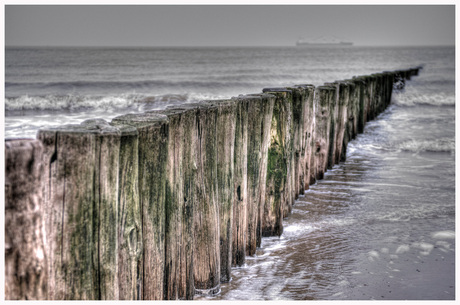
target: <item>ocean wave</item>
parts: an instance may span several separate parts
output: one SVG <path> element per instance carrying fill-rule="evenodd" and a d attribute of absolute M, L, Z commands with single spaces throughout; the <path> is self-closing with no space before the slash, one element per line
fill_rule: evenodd
<path fill-rule="evenodd" d="M 181 104 L 185 103 L 196 102 L 202 100 L 213 100 L 222 99 L 227 97 L 216 95 L 210 95 L 191 93 L 186 94 L 168 94 L 151 96 L 151 95 L 126 94 L 107 96 L 93 96 L 71 95 L 57 95 L 35 96 L 24 95 L 19 97 L 9 98 L 5 98 L 5 111 L 49 111 L 68 110 L 70 111 L 88 109 L 124 109 L 135 108 L 138 110 L 146 110 L 163 108 L 169 105 Z"/>
<path fill-rule="evenodd" d="M 31 96 L 26 95 L 18 97 L 5 99 L 5 111 L 30 110 L 72 110 L 98 108 L 104 109 L 117 108 L 126 108 L 132 105 L 135 101 L 135 97 L 127 95 L 128 96 L 89 96 L 67 95 L 60 96 L 56 95 L 38 96 Z"/>

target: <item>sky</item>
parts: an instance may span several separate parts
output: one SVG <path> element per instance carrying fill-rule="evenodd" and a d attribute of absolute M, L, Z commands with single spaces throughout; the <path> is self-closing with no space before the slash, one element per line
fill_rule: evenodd
<path fill-rule="evenodd" d="M 5 46 L 287 46 L 294 45 L 298 38 L 315 39 L 322 36 L 333 36 L 342 40 L 352 41 L 356 45 L 376 46 L 421 45 L 455 45 L 455 5 L 255 5 L 62 5 L 5 5 Z"/>

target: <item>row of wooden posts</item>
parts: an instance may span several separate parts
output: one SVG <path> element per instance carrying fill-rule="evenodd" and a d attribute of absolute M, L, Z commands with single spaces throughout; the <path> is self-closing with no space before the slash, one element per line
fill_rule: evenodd
<path fill-rule="evenodd" d="M 373 119 L 390 104 L 393 88 L 402 88 L 405 81 L 418 74 L 418 68 L 379 73 L 325 84 L 321 86 L 300 85 L 284 88 L 266 88 L 262 93 L 243 95 L 226 100 L 216 100 L 171 107 L 164 110 L 122 115 L 109 122 L 102 120 L 89 120 L 77 125 L 68 125 L 38 130 L 37 139 L 5 140 L 5 299 L 150 300 L 173 299 L 193 299 L 196 293 L 214 294 L 220 290 L 220 283 L 231 280 L 231 267 L 244 265 L 246 256 L 254 255 L 264 236 L 278 236 L 283 232 L 283 219 L 291 212 L 295 199 L 323 176 L 326 171 L 345 159 L 348 142 L 362 132 L 366 122 Z"/>

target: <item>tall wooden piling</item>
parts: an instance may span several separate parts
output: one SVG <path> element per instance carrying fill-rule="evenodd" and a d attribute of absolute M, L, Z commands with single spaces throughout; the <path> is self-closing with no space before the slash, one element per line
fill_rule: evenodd
<path fill-rule="evenodd" d="M 220 256 L 221 266 L 220 277 L 221 282 L 229 282 L 231 279 L 232 253 L 233 216 L 234 190 L 234 158 L 236 115 L 235 117 L 236 102 L 232 100 L 226 100 L 222 101 L 209 102 L 216 105 L 217 109 L 217 163 L 218 197 L 220 236 Z"/>
<path fill-rule="evenodd" d="M 232 244 L 232 266 L 242 266 L 245 262 L 247 238 L 247 202 L 248 198 L 247 181 L 247 166 L 248 128 L 248 116 L 247 107 L 248 99 L 238 98 L 234 98 L 235 106 L 235 126 L 234 149 L 234 156 L 233 160 L 234 166 L 234 185 L 233 189 L 234 193 L 233 209 Z"/>
<path fill-rule="evenodd" d="M 126 125 L 120 125 L 116 127 L 121 131 L 120 142 L 119 165 L 119 172 L 118 183 L 119 187 L 118 198 L 119 209 L 118 224 L 118 256 L 119 300 L 142 300 L 143 260 L 142 215 L 142 211 L 139 199 L 138 160 L 138 133 L 136 128 Z"/>
<path fill-rule="evenodd" d="M 194 240 L 194 218 L 196 171 L 196 143 L 197 139 L 196 130 L 196 107 L 171 107 L 164 110 L 148 112 L 152 114 L 163 115 L 168 118 L 168 125 L 166 165 L 165 200 L 165 226 L 164 283 L 163 298 L 167 300 L 186 299 L 192 299 L 194 294 L 193 260 Z"/>
<path fill-rule="evenodd" d="M 217 128 L 217 108 L 205 103 L 195 104 L 198 109 L 197 116 L 197 162 L 196 197 L 194 220 L 194 280 L 196 293 L 203 294 L 214 294 L 220 291 L 220 251 L 219 247 L 220 237 L 219 214 L 217 194 L 217 138 L 216 134 Z"/>
<path fill-rule="evenodd" d="M 279 88 L 266 88 L 263 91 L 277 97 L 274 104 L 270 127 L 270 140 L 268 152 L 268 156 L 266 186 L 266 190 L 262 223 L 262 236 L 280 236 L 284 228 L 282 222 L 289 205 L 291 204 L 292 190 L 291 162 L 293 157 L 291 148 L 293 144 L 291 128 L 292 124 L 292 91 L 287 89 Z"/>
<path fill-rule="evenodd" d="M 53 299 L 118 299 L 118 170 L 120 139 L 120 131 L 101 120 L 91 120 L 78 125 L 67 125 L 54 129 L 40 130 L 38 137 L 46 147 L 43 160 L 45 177 L 45 192 L 48 196 L 46 209 L 49 217 L 48 240 L 52 253 L 49 262 L 52 266 L 50 272 L 55 279 L 54 286 L 49 287 Z"/>
<path fill-rule="evenodd" d="M 328 166 L 328 157 L 330 149 L 331 129 L 331 119 L 334 115 L 330 108 L 330 104 L 333 100 L 334 88 L 327 86 L 320 86 L 316 88 L 315 97 L 317 106 L 315 132 L 315 151 L 316 175 L 315 179 L 319 180 L 323 178 Z"/>
<path fill-rule="evenodd" d="M 4 275 L 5 285 L 5 300 L 48 300 L 48 285 L 49 281 L 47 256 L 49 251 L 46 241 L 44 223 L 46 219 L 42 190 L 43 186 L 42 174 L 43 170 L 42 156 L 43 152 L 42 144 L 37 140 L 5 140 L 5 147 L 5 257 Z"/>
<path fill-rule="evenodd" d="M 140 205 L 142 212 L 142 228 L 143 262 L 142 299 L 147 300 L 160 300 L 164 298 L 165 249 L 165 222 L 166 218 L 165 211 L 166 193 L 168 144 L 169 128 L 167 116 L 153 113 L 144 113 L 140 114 L 129 114 L 117 117 L 112 120 L 112 124 L 128 125 L 136 128 L 138 133 L 139 197 Z"/>
<path fill-rule="evenodd" d="M 247 100 L 248 124 L 247 164 L 247 184 L 248 190 L 247 213 L 247 237 L 246 254 L 251 256 L 255 254 L 257 247 L 260 247 L 262 232 L 261 216 L 265 194 L 266 182 L 266 175 L 270 129 L 270 122 L 273 111 L 273 105 L 274 101 L 272 97 L 267 95 L 244 95 L 237 98 Z"/>

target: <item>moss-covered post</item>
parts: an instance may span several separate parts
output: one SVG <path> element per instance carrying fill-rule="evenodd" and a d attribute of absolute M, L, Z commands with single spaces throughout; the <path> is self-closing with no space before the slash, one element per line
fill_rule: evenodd
<path fill-rule="evenodd" d="M 355 86 L 354 82 L 348 81 L 342 81 L 343 85 L 347 87 L 347 97 L 345 97 L 348 101 L 345 112 L 346 114 L 344 121 L 344 132 L 343 136 L 340 140 L 340 143 L 337 143 L 337 146 L 342 146 L 339 148 L 339 152 L 336 156 L 338 160 L 342 162 L 346 161 L 346 156 L 348 144 L 356 135 L 358 122 L 359 113 L 360 101 L 356 93 Z"/>
<path fill-rule="evenodd" d="M 197 165 L 196 194 L 194 214 L 194 280 L 196 293 L 201 294 L 214 294 L 220 291 L 220 233 L 218 201 L 217 196 L 217 128 L 217 108 L 205 103 L 193 105 L 198 108 L 197 115 L 197 141 L 196 145 L 197 157 Z"/>
<path fill-rule="evenodd" d="M 373 75 L 376 79 L 376 107 L 374 117 L 377 117 L 380 113 L 384 111 L 385 107 L 385 103 L 384 96 L 385 98 L 384 89 L 384 78 L 383 74 L 379 73 Z"/>
<path fill-rule="evenodd" d="M 344 81 L 337 81 L 336 84 L 338 92 L 338 96 L 337 106 L 338 110 L 337 125 L 337 129 L 336 136 L 334 144 L 335 145 L 334 164 L 338 164 L 341 160 L 342 153 L 345 133 L 347 128 L 347 124 L 355 122 L 355 116 L 347 110 L 350 109 L 349 104 L 354 102 L 350 99 L 352 88 L 350 84 Z"/>
<path fill-rule="evenodd" d="M 353 82 L 355 86 L 355 90 L 354 90 L 356 98 L 357 108 L 357 115 L 356 119 L 357 133 L 363 133 L 365 124 L 365 110 L 364 93 L 365 95 L 364 89 L 365 85 L 363 79 L 359 77 L 354 77 L 349 81 Z"/>
<path fill-rule="evenodd" d="M 388 71 L 389 72 L 384 72 L 384 74 L 386 77 L 386 81 L 385 85 L 386 95 L 385 99 L 386 99 L 385 103 L 387 108 L 391 103 L 392 93 L 392 92 L 394 80 L 394 76 L 395 76 L 394 72 Z"/>
<path fill-rule="evenodd" d="M 325 83 L 324 86 L 328 86 L 335 89 L 334 95 L 331 96 L 330 109 L 330 131 L 329 148 L 327 166 L 328 169 L 331 169 L 336 162 L 335 160 L 336 152 L 336 140 L 338 136 L 338 120 L 340 101 L 339 102 L 340 96 L 340 86 L 336 83 Z"/>
<path fill-rule="evenodd" d="M 140 204 L 142 211 L 142 233 L 143 255 L 143 264 L 142 299 L 147 300 L 162 300 L 164 296 L 165 250 L 165 211 L 166 193 L 168 144 L 169 128 L 167 116 L 153 113 L 144 113 L 140 114 L 129 114 L 117 117 L 112 120 L 112 124 L 119 124 L 128 125 L 136 128 L 138 133 L 139 197 Z"/>
<path fill-rule="evenodd" d="M 314 148 L 316 168 L 316 175 L 315 179 L 318 180 L 323 179 L 328 165 L 328 157 L 330 141 L 331 119 L 332 115 L 330 106 L 331 100 L 331 93 L 334 94 L 335 89 L 329 86 L 320 86 L 315 89 L 315 96 L 317 108 L 316 114 L 315 137 L 315 144 Z"/>
<path fill-rule="evenodd" d="M 243 95 L 238 97 L 239 100 L 247 100 L 247 104 L 248 122 L 247 169 L 247 184 L 248 190 L 247 213 L 247 232 L 246 255 L 254 255 L 261 243 L 262 231 L 262 225 L 261 220 L 262 216 L 263 204 L 265 201 L 265 186 L 266 177 L 270 127 L 270 121 L 272 116 L 274 99 L 270 96 L 265 94 L 255 94 L 253 95 Z"/>
<path fill-rule="evenodd" d="M 119 125 L 113 124 L 120 130 L 121 134 L 120 142 L 118 190 L 119 211 L 118 222 L 118 234 L 119 252 L 118 256 L 119 288 L 119 300 L 142 300 L 143 259 L 142 230 L 142 211 L 139 200 L 138 159 L 138 133 L 136 128 L 126 125 Z"/>
<path fill-rule="evenodd" d="M 220 235 L 220 266 L 221 264 L 220 278 L 221 282 L 227 282 L 231 280 L 232 248 L 233 218 L 234 186 L 234 163 L 235 131 L 235 120 L 236 102 L 232 100 L 205 101 L 212 106 L 217 107 L 217 124 L 216 128 L 217 146 L 217 194 L 219 213 Z"/>
<path fill-rule="evenodd" d="M 304 180 L 305 172 L 305 164 L 304 164 L 306 145 L 306 134 L 308 115 L 308 86 L 294 86 L 286 88 L 292 92 L 292 101 L 293 105 L 292 124 L 293 154 L 293 160 L 291 168 L 293 175 L 293 186 L 292 191 L 295 199 L 297 199 L 300 194 L 304 194 L 305 190 L 305 184 Z"/>
<path fill-rule="evenodd" d="M 46 245 L 44 225 L 46 218 L 43 196 L 43 183 L 42 174 L 44 170 L 42 160 L 43 148 L 39 140 L 25 139 L 5 140 L 5 227 L 5 254 L 4 276 L 5 284 L 5 300 L 48 300 L 48 273 L 47 258 L 49 249 Z"/>
<path fill-rule="evenodd" d="M 245 262 L 247 238 L 247 202 L 248 198 L 247 183 L 247 156 L 248 134 L 248 99 L 238 98 L 233 98 L 235 105 L 235 122 L 234 155 L 233 161 L 234 163 L 234 193 L 233 212 L 232 255 L 232 266 L 242 266 Z"/>
<path fill-rule="evenodd" d="M 196 121 L 197 109 L 192 107 L 182 107 L 171 107 L 164 110 L 148 112 L 168 116 L 168 149 L 166 170 L 165 217 L 165 259 L 164 282 L 164 299 L 168 300 L 185 299 L 193 299 L 194 293 L 193 259 L 194 217 L 193 209 L 196 204 L 195 199 L 195 187 L 197 171 L 196 164 L 196 144 L 197 140 L 196 127 Z"/>
<path fill-rule="evenodd" d="M 100 300 L 114 300 L 119 299 L 119 277 L 118 266 L 119 242 L 118 238 L 119 230 L 119 218 L 118 186 L 119 168 L 120 144 L 121 133 L 118 128 L 111 126 L 105 121 L 101 119 L 83 121 L 82 125 L 91 130 L 97 130 L 96 139 L 95 186 L 95 191 L 96 205 L 95 210 L 97 213 L 95 223 L 98 224 L 98 235 L 95 239 L 99 242 L 98 248 L 99 262 L 98 260 L 100 296 Z"/>
<path fill-rule="evenodd" d="M 314 97 L 314 93 L 315 87 L 309 84 L 303 84 L 301 85 L 296 85 L 296 87 L 303 89 L 303 96 L 304 100 L 302 118 L 301 117 L 302 131 L 302 135 L 300 136 L 301 148 L 299 164 L 300 168 L 300 177 L 299 177 L 301 186 L 299 189 L 300 194 L 303 194 L 305 190 L 309 189 L 310 183 L 311 159 L 313 143 L 313 136 L 315 117 Z"/>
<path fill-rule="evenodd" d="M 370 112 L 372 95 L 372 78 L 368 76 L 361 76 L 360 78 L 363 80 L 364 84 L 364 125 L 369 121 L 371 120 L 370 116 Z"/>
<path fill-rule="evenodd" d="M 48 244 L 53 254 L 50 258 L 51 274 L 54 278 L 54 286 L 51 292 L 50 299 L 74 299 L 79 300 L 118 299 L 118 273 L 118 170 L 120 139 L 120 131 L 103 120 L 91 120 L 78 125 L 67 125 L 51 129 L 39 130 L 38 137 L 46 148 L 44 155 L 45 194 L 49 195 L 47 199 L 47 211 L 49 219 Z"/>
<path fill-rule="evenodd" d="M 221 269 L 221 282 L 229 282 L 231 279 L 232 245 L 233 219 L 234 185 L 234 163 L 235 125 L 235 117 L 236 103 L 231 100 L 227 101 L 217 101 L 218 112 L 217 117 L 217 166 L 218 188 L 218 199 L 220 219 L 220 247 Z"/>
<path fill-rule="evenodd" d="M 292 136 L 293 132 L 292 123 L 292 91 L 285 88 L 267 88 L 263 91 L 277 97 L 274 104 L 270 130 L 270 142 L 268 152 L 268 157 L 266 187 L 266 192 L 262 222 L 262 236 L 278 236 L 282 234 L 283 230 L 283 219 L 290 209 L 287 205 L 292 205 L 292 179 L 291 172 L 292 168 L 291 163 L 293 159 L 293 145 Z"/>

